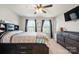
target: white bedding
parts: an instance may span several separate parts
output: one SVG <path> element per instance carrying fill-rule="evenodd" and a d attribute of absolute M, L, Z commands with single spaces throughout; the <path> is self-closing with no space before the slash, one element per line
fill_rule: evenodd
<path fill-rule="evenodd" d="M 48 40 L 48 38 L 46 34 L 39 32 L 28 32 L 16 31 L 11 31 L 13 32 L 8 32 L 2 37 L 1 42 L 4 43 L 37 43 L 38 40 L 36 39 L 40 39 L 41 41 L 41 38 L 43 42 L 47 40 Z M 40 42 L 40 41 L 39 40 L 39 42 Z"/>
<path fill-rule="evenodd" d="M 11 32 L 7 32 L 1 39 L 1 43 L 10 43 L 10 37 L 15 34 L 18 33 L 24 32 L 22 31 L 13 31 Z"/>

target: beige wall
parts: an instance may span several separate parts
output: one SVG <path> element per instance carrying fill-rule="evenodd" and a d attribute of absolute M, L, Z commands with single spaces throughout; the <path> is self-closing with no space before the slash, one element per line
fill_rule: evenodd
<path fill-rule="evenodd" d="M 69 21 L 65 22 L 64 13 L 61 14 L 57 16 L 56 17 L 56 31 L 60 31 L 60 28 L 63 27 L 65 31 L 74 31 L 79 32 L 79 20 L 75 21 Z M 73 6 L 71 9 L 75 8 L 77 6 Z M 66 10 L 66 12 L 67 12 L 67 11 Z"/>
<path fill-rule="evenodd" d="M 59 15 L 61 16 L 56 17 L 56 23 L 57 21 L 56 25 L 57 23 L 56 28 L 57 29 L 55 30 L 60 31 L 60 27 L 61 27 L 65 28 L 63 29 L 67 31 L 72 31 L 79 32 L 79 20 L 75 21 L 69 21 L 65 22 L 64 14 Z"/>
<path fill-rule="evenodd" d="M 66 27 L 65 26 L 64 14 L 62 14 L 56 17 L 56 31 L 60 31 L 61 26 L 62 27 Z"/>
<path fill-rule="evenodd" d="M 18 15 L 17 15 L 14 13 L 9 9 L 8 8 L 1 5 L 0 6 L 0 20 L 5 20 L 5 21 L 10 23 L 17 24 L 18 26 L 19 23 L 18 22 L 19 20 Z"/>

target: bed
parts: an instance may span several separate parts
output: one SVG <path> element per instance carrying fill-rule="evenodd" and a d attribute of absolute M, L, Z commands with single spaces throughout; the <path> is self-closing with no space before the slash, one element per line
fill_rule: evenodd
<path fill-rule="evenodd" d="M 12 50 L 12 51 L 15 51 L 16 49 L 15 47 L 14 50 L 13 50 L 13 48 L 10 49 L 10 47 L 12 47 L 12 46 L 17 46 L 18 47 L 17 45 L 19 45 L 20 44 L 20 48 L 23 47 L 24 44 L 24 48 L 22 48 L 23 51 L 21 53 L 27 53 L 29 49 L 27 50 L 28 46 L 31 47 L 30 49 L 31 49 L 32 51 L 35 51 L 35 52 L 32 53 L 38 53 L 39 54 L 41 52 L 46 54 L 46 53 L 49 53 L 49 48 L 47 47 L 46 43 L 48 39 L 47 35 L 41 32 L 23 32 L 23 31 L 20 31 L 15 29 L 16 28 L 14 24 L 6 23 L 5 24 L 1 23 L 1 25 L 4 25 L 5 28 L 4 29 L 0 28 L 1 30 L 0 30 L 1 32 L 0 32 L 0 45 L 1 45 L 1 48 L 0 48 L 1 50 L 0 51 L 5 50 L 5 51 L 8 51 L 9 50 L 9 51 Z M 37 46 L 39 48 L 41 47 L 41 49 L 37 49 Z M 21 50 L 21 49 L 18 49 L 18 50 Z M 13 52 L 10 52 L 10 53 L 13 53 Z M 36 48 L 35 50 L 34 48 Z M 23 52 L 24 50 L 25 52 Z M 18 51 L 17 53 L 19 53 Z M 8 46 L 6 47 L 6 46 Z M 9 47 L 7 48 L 7 47 Z M 41 50 L 41 49 L 43 49 Z M 46 50 L 46 49 L 48 49 Z M 26 51 L 27 50 L 27 52 Z M 32 46 L 32 47 L 31 46 Z M 27 48 L 26 48 L 27 47 Z M 37 51 L 37 52 L 36 51 Z M 5 52 L 6 53 L 6 52 Z M 8 52 L 7 52 L 8 53 Z"/>

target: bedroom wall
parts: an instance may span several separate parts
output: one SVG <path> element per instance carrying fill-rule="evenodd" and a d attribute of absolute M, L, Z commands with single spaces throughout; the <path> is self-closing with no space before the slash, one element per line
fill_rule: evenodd
<path fill-rule="evenodd" d="M 60 28 L 63 27 L 65 31 L 72 31 L 79 32 L 79 20 L 75 21 L 69 21 L 65 22 L 64 13 L 76 7 L 77 6 L 79 6 L 79 5 L 74 5 L 74 6 L 67 10 L 63 13 L 58 15 L 57 17 L 56 15 L 56 31 L 60 31 Z"/>
<path fill-rule="evenodd" d="M 63 29 L 67 31 L 72 31 L 79 32 L 79 20 L 75 21 L 69 21 L 65 22 L 64 14 L 59 15 L 61 16 L 56 17 L 56 23 L 57 21 L 56 25 L 57 23 L 56 27 L 56 31 L 60 31 L 60 27 L 61 27 L 65 28 Z"/>
<path fill-rule="evenodd" d="M 18 20 L 19 22 L 19 16 L 17 15 L 8 8 L 6 6 L 0 5 L 0 20 L 5 20 L 5 22 L 14 23 L 12 24 L 17 24 L 18 25 L 19 24 Z"/>

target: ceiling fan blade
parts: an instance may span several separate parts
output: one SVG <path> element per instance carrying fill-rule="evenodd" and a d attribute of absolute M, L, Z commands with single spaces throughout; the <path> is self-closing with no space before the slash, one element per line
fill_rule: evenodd
<path fill-rule="evenodd" d="M 42 4 L 38 4 L 40 5 L 41 8 L 42 6 Z"/>
<path fill-rule="evenodd" d="M 37 12 L 34 12 L 35 15 Z"/>
<path fill-rule="evenodd" d="M 43 6 L 43 8 L 46 8 L 54 6 L 51 4 L 49 5 Z"/>
<path fill-rule="evenodd" d="M 45 10 L 42 10 L 42 12 L 47 13 Z"/>
<path fill-rule="evenodd" d="M 37 6 L 36 4 L 37 8 L 41 8 L 42 6 L 42 4 L 37 4 Z"/>

